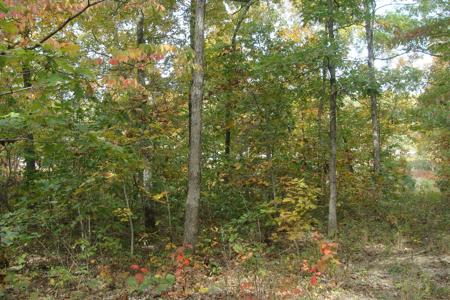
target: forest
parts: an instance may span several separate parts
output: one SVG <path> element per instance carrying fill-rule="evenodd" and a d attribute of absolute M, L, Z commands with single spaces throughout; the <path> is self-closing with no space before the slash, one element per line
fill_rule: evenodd
<path fill-rule="evenodd" d="M 11 0 L 0 0 L 0 299 L 343 299 L 450 299 L 450 71 L 449 65 L 450 3 L 442 0 Z"/>

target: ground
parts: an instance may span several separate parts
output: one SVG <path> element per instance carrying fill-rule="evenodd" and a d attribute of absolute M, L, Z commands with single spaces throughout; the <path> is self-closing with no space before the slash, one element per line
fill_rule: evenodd
<path fill-rule="evenodd" d="M 108 299 L 112 300 L 143 299 L 331 299 L 339 300 L 374 299 L 428 300 L 450 299 L 450 265 L 448 224 L 449 220 L 448 202 L 440 194 L 425 192 L 393 204 L 400 206 L 385 207 L 384 220 L 372 212 L 373 220 L 356 220 L 343 227 L 335 249 L 318 233 L 307 238 L 301 243 L 296 242 L 270 245 L 243 241 L 234 245 L 214 242 L 194 256 L 175 247 L 149 248 L 147 255 L 131 259 L 122 254 L 118 259 L 95 257 L 81 261 L 69 256 L 47 255 L 42 252 L 24 253 L 12 259 L 9 267 L 0 270 L 0 299 Z M 142 284 L 136 284 L 140 280 L 144 280 Z"/>

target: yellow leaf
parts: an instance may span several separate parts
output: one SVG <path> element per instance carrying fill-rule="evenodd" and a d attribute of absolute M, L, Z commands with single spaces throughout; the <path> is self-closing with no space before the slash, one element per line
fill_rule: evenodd
<path fill-rule="evenodd" d="M 157 201 L 161 201 L 162 198 L 168 194 L 165 190 L 164 192 L 162 192 L 158 194 L 152 196 L 153 200 Z"/>

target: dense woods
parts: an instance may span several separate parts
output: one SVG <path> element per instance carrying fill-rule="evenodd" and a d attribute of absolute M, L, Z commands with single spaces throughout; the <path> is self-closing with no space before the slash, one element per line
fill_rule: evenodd
<path fill-rule="evenodd" d="M 234 0 L 0 0 L 0 298 L 19 299 L 449 299 L 449 160 L 449 4 L 442 0 L 385 1 L 365 0 Z"/>

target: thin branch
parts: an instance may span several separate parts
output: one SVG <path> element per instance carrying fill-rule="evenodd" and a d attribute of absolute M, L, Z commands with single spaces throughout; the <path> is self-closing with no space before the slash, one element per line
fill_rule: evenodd
<path fill-rule="evenodd" d="M 7 92 L 4 92 L 0 93 L 0 97 L 2 96 L 9 95 L 24 91 L 28 90 L 32 88 L 31 86 L 27 87 L 26 87 L 15 90 L 11 90 Z"/>
<path fill-rule="evenodd" d="M 375 11 L 379 11 L 377 10 L 390 6 L 413 6 L 417 4 L 413 3 L 390 3 L 388 4 L 387 4 L 380 6 L 375 9 Z"/>
<path fill-rule="evenodd" d="M 65 21 L 52 31 L 48 34 L 39 40 L 39 42 L 32 46 L 25 49 L 29 50 L 33 50 L 37 48 L 41 47 L 41 45 L 60 31 L 66 27 L 70 22 L 82 14 L 88 9 L 91 7 L 106 1 L 107 0 L 99 0 L 95 2 L 92 2 L 92 3 L 88 0 L 86 6 L 78 12 L 65 20 Z"/>
<path fill-rule="evenodd" d="M 18 138 L 0 138 L 0 143 L 1 145 L 5 145 L 10 143 L 14 143 L 20 141 L 29 140 L 29 139 L 24 137 L 20 137 Z"/>
<path fill-rule="evenodd" d="M 255 1 L 250 1 L 244 6 L 242 6 L 240 10 L 243 8 L 244 8 L 244 10 L 236 25 L 234 32 L 233 30 L 232 43 L 232 51 L 235 51 L 236 45 L 236 40 L 238 32 L 239 31 L 242 24 L 247 15 L 248 12 L 251 6 L 254 2 Z"/>
<path fill-rule="evenodd" d="M 407 51 L 400 53 L 387 57 L 375 57 L 375 60 L 390 60 L 400 56 L 404 56 L 403 55 L 411 53 L 411 50 L 407 50 Z"/>

